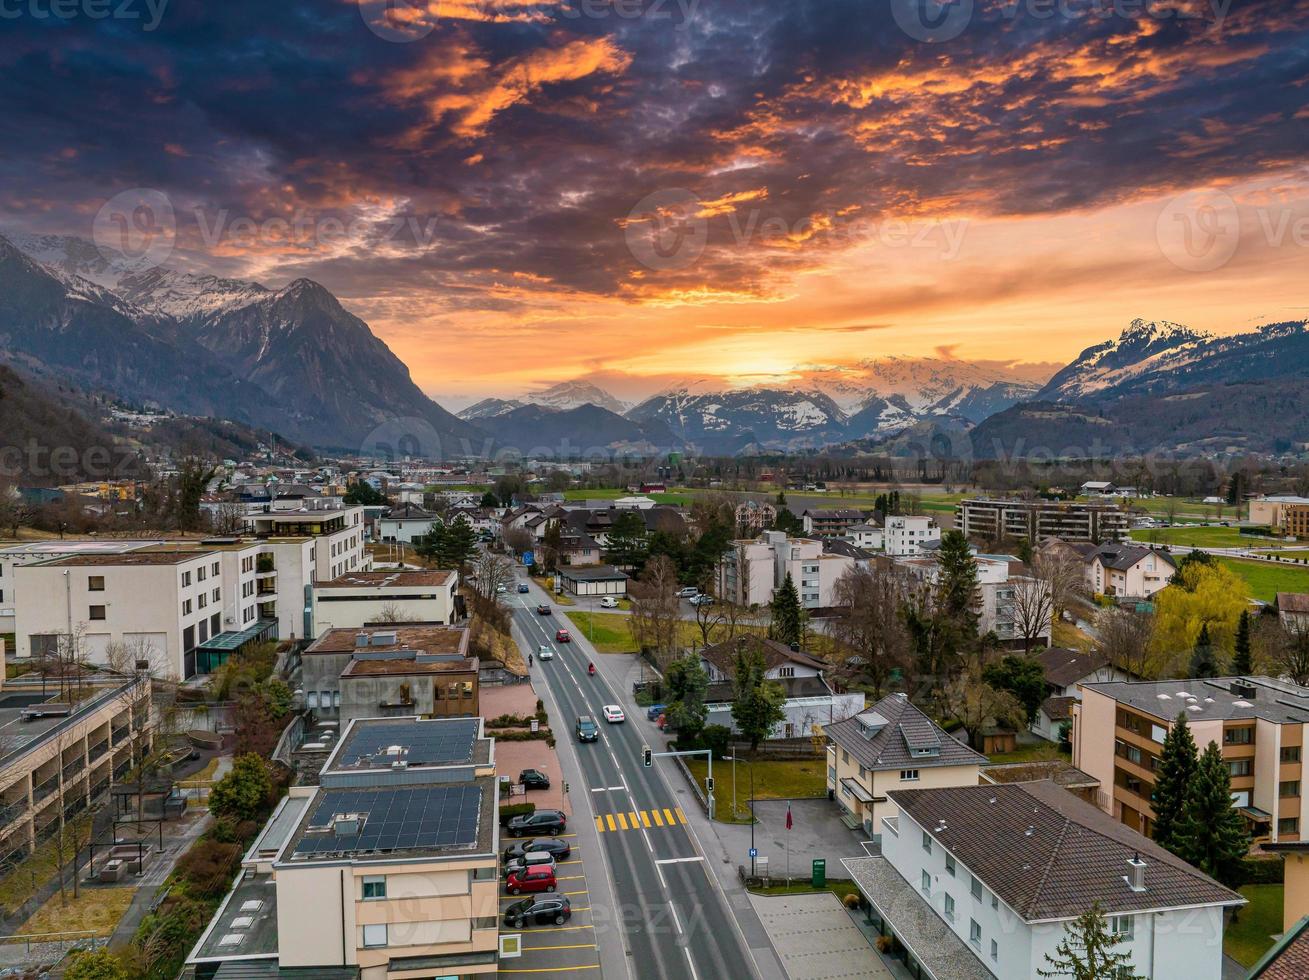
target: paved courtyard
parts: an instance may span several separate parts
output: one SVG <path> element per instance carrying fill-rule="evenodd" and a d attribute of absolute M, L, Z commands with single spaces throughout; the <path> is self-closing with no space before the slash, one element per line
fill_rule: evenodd
<path fill-rule="evenodd" d="M 754 895 L 750 898 L 791 980 L 892 980 L 893 975 L 854 923 L 835 895 L 825 892 L 819 894 L 771 897 Z"/>
<path fill-rule="evenodd" d="M 787 800 L 755 801 L 755 813 L 758 821 L 754 828 L 753 840 L 759 855 L 768 858 L 769 872 L 775 878 L 786 875 L 788 846 L 791 877 L 809 878 L 813 859 L 826 859 L 829 877 L 839 866 L 839 858 L 865 856 L 858 837 L 840 821 L 836 805 L 824 799 L 805 799 L 791 801 L 792 830 L 786 831 Z M 718 857 L 732 865 L 749 867 L 749 852 L 752 837 L 750 825 L 714 822 L 711 826 L 720 853 Z M 724 785 L 720 780 L 719 793 Z"/>

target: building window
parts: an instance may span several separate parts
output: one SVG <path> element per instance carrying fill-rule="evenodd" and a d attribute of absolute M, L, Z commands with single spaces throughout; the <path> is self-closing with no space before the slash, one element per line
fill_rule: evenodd
<path fill-rule="evenodd" d="M 947 920 L 953 922 L 955 918 L 955 903 L 953 897 L 947 893 L 944 897 L 944 913 Z"/>
<path fill-rule="evenodd" d="M 192 582 L 192 576 L 190 571 L 182 572 L 181 581 L 182 587 L 189 587 Z"/>
<path fill-rule="evenodd" d="M 931 878 L 930 874 L 927 870 L 923 870 L 921 874 L 921 889 L 924 895 L 930 895 L 931 885 Z"/>
<path fill-rule="evenodd" d="M 1250 776 L 1252 769 L 1252 759 L 1240 759 L 1230 760 L 1228 764 L 1230 775 L 1233 777 Z"/>
<path fill-rule="evenodd" d="M 93 605 L 89 607 L 89 614 L 88 618 L 93 621 L 102 621 L 106 619 L 106 606 L 102 605 Z"/>
<path fill-rule="evenodd" d="M 1301 746 L 1285 746 L 1280 749 L 1280 763 L 1297 763 L 1301 761 Z"/>
<path fill-rule="evenodd" d="M 998 961 L 998 945 L 997 941 L 993 939 L 990 944 L 990 956 L 993 961 Z"/>
<path fill-rule="evenodd" d="M 976 900 L 981 901 L 983 897 L 983 889 L 982 882 L 974 875 L 971 880 L 971 895 Z"/>
<path fill-rule="evenodd" d="M 1278 821 L 1278 835 L 1285 835 L 1298 834 L 1298 818 L 1280 818 Z"/>
<path fill-rule="evenodd" d="M 364 900 L 374 900 L 386 898 L 386 880 L 385 876 L 364 876 L 362 884 L 362 896 Z"/>
<path fill-rule="evenodd" d="M 339 708 L 341 704 L 341 694 L 339 690 L 332 692 L 332 704 L 334 708 Z M 326 692 L 324 692 L 324 696 L 326 696 Z M 325 703 L 323 707 L 327 707 Z"/>
<path fill-rule="evenodd" d="M 922 848 L 926 853 L 931 854 L 932 852 L 932 837 L 928 832 L 924 831 L 922 834 Z"/>
<path fill-rule="evenodd" d="M 849 756 L 847 750 L 843 748 L 842 751 L 842 764 L 849 764 Z"/>
<path fill-rule="evenodd" d="M 193 611 L 193 604 L 191 599 L 187 599 L 183 601 L 182 610 L 183 615 L 190 615 Z"/>
<path fill-rule="evenodd" d="M 484 930 L 497 929 L 499 920 L 494 916 L 478 917 L 472 920 L 472 930 Z"/>
<path fill-rule="evenodd" d="M 95 592 L 100 592 L 105 591 L 105 581 L 104 576 L 88 576 L 88 591 Z"/>
<path fill-rule="evenodd" d="M 497 869 L 492 866 L 482 866 L 474 869 L 472 875 L 473 881 L 480 881 L 495 880 L 497 876 Z"/>
<path fill-rule="evenodd" d="M 975 920 L 970 920 L 970 942 L 975 946 L 980 948 L 982 933 L 981 925 Z"/>
<path fill-rule="evenodd" d="M 206 608 L 208 603 L 207 596 L 203 594 L 198 596 L 196 601 L 198 608 Z"/>
<path fill-rule="evenodd" d="M 1251 726 L 1236 728 L 1229 728 L 1224 731 L 1224 744 L 1231 745 L 1245 745 L 1252 744 L 1254 740 L 1254 728 Z"/>
<path fill-rule="evenodd" d="M 794 667 L 785 666 L 783 667 L 779 667 L 778 672 L 778 677 L 795 677 L 795 672 Z"/>
<path fill-rule="evenodd" d="M 991 907 L 994 909 L 998 909 L 998 896 L 994 894 L 991 897 Z"/>
<path fill-rule="evenodd" d="M 319 705 L 318 693 L 315 691 L 308 691 L 306 694 L 306 707 L 311 708 L 317 708 Z"/>
<path fill-rule="evenodd" d="M 1134 931 L 1134 916 L 1130 915 L 1116 915 L 1111 917 L 1110 926 L 1110 930 L 1125 940 L 1129 941 L 1133 939 Z"/>
<path fill-rule="evenodd" d="M 363 947 L 368 948 L 386 947 L 387 943 L 387 924 L 378 924 L 376 925 L 363 925 Z"/>
<path fill-rule="evenodd" d="M 945 858 L 945 866 L 947 873 L 953 877 L 956 873 L 956 863 L 953 855 L 947 854 Z"/>
<path fill-rule="evenodd" d="M 204 567 L 196 568 L 195 576 L 197 582 L 205 581 L 207 577 L 207 573 Z"/>
<path fill-rule="evenodd" d="M 919 770 L 916 769 L 900 770 L 900 781 L 917 781 L 919 778 Z"/>
<path fill-rule="evenodd" d="M 1296 797 L 1300 796 L 1300 780 L 1291 780 L 1289 781 L 1283 781 L 1279 783 L 1279 796 L 1283 798 Z"/>

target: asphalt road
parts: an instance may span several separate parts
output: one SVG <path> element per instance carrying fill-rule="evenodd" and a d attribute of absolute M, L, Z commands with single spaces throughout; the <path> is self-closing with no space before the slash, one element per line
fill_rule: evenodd
<path fill-rule="evenodd" d="M 535 609 L 546 595 L 534 585 L 530 594 L 510 593 L 504 597 L 520 634 L 533 654 L 542 643 L 555 650 L 553 661 L 535 663 L 532 673 L 544 676 L 557 712 L 551 712 L 560 754 L 573 754 L 582 785 L 570 785 L 574 823 L 591 822 L 612 888 L 612 904 L 606 908 L 597 899 L 597 889 L 591 888 L 591 918 L 598 932 L 613 930 L 622 939 L 628 975 L 632 978 L 710 980 L 759 976 L 755 965 L 679 805 L 657 769 L 642 764 L 642 737 L 633 725 L 604 723 L 601 706 L 623 703 L 600 674 L 587 675 L 587 655 L 578 642 L 555 643 L 556 630 L 569 624 L 555 613 L 543 617 Z M 578 744 L 574 732 L 576 717 L 589 714 L 601 729 L 599 741 Z M 594 878 L 598 869 L 588 862 L 588 878 Z"/>

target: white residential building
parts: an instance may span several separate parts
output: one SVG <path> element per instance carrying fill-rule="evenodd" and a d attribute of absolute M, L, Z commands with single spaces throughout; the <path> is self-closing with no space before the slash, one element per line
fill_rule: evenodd
<path fill-rule="evenodd" d="M 313 615 L 313 637 L 319 637 L 328 629 L 361 627 L 371 623 L 403 622 L 453 624 L 457 616 L 455 599 L 458 577 L 456 572 L 440 570 L 378 570 L 365 572 L 348 573 L 330 581 L 314 585 L 312 589 Z"/>
<path fill-rule="evenodd" d="M 13 633 L 17 632 L 16 611 L 19 600 L 16 570 L 19 566 L 51 561 L 76 555 L 118 555 L 158 545 L 162 541 L 140 540 L 69 540 L 35 541 L 0 549 L 0 633 Z"/>
<path fill-rule="evenodd" d="M 883 528 L 870 521 L 852 526 L 845 531 L 842 537 L 858 547 L 868 550 L 880 550 L 884 547 L 885 539 L 885 533 Z"/>
<path fill-rule="evenodd" d="M 774 591 L 782 585 L 789 574 L 805 608 L 821 608 L 834 604 L 834 588 L 838 579 L 856 563 L 847 555 L 824 552 L 823 541 L 806 538 L 790 538 L 782 531 L 766 531 L 758 539 L 737 541 L 721 560 L 718 569 L 718 595 L 725 600 L 742 605 L 766 604 L 772 600 Z"/>
<path fill-rule="evenodd" d="M 886 518 L 884 534 L 884 546 L 886 553 L 893 556 L 914 555 L 921 553 L 925 545 L 938 544 L 941 539 L 941 531 L 934 519 L 929 517 L 899 515 Z"/>
<path fill-rule="evenodd" d="M 894 789 L 887 794 L 897 813 L 882 820 L 881 856 L 842 861 L 873 910 L 873 922 L 884 934 L 896 936 L 912 975 L 939 980 L 980 980 L 1036 977 L 1066 935 L 1066 925 L 1097 903 L 1104 912 L 1110 929 L 1124 938 L 1115 950 L 1129 954 L 1132 974 L 1153 980 L 1219 980 L 1223 975 L 1224 912 L 1245 903 L 1245 899 L 1048 779 L 1024 783 L 929 789 Z"/>

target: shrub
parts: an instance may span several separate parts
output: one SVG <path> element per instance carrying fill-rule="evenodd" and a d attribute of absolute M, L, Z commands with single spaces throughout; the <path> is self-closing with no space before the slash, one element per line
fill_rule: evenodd
<path fill-rule="evenodd" d="M 63 974 L 66 980 L 129 980 L 130 974 L 119 957 L 107 949 L 75 950 L 69 955 L 70 962 Z"/>
<path fill-rule="evenodd" d="M 891 952 L 893 945 L 893 941 L 891 937 L 886 935 L 879 935 L 876 940 L 875 944 L 880 953 L 887 954 Z"/>
<path fill-rule="evenodd" d="M 857 893 L 849 893 L 844 896 L 843 903 L 847 909 L 858 909 L 862 904 L 862 897 Z"/>
<path fill-rule="evenodd" d="M 210 811 L 217 817 L 227 817 L 236 820 L 257 820 L 262 814 L 272 791 L 273 784 L 264 760 L 257 755 L 248 754 L 237 757 L 232 770 L 214 784 L 209 797 Z"/>
<path fill-rule="evenodd" d="M 176 868 L 178 876 L 189 884 L 191 892 L 202 897 L 218 897 L 226 892 L 239 864 L 242 851 L 240 844 L 222 842 L 215 840 L 202 840 L 185 853 L 178 861 Z"/>
<path fill-rule="evenodd" d="M 714 758 L 721 759 L 729 754 L 728 750 L 731 738 L 731 729 L 719 723 L 705 726 L 701 733 L 700 740 L 702 747 L 712 750 Z"/>
<path fill-rule="evenodd" d="M 1284 862 L 1280 857 L 1266 858 L 1260 858 L 1248 857 L 1241 860 L 1237 878 L 1239 884 L 1282 884 L 1284 880 Z"/>

